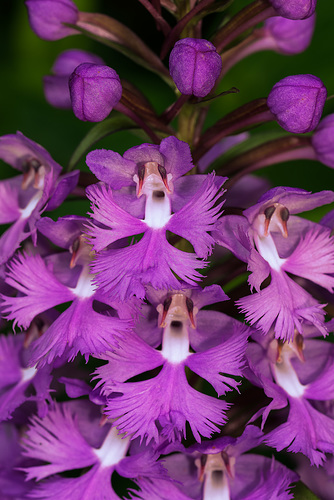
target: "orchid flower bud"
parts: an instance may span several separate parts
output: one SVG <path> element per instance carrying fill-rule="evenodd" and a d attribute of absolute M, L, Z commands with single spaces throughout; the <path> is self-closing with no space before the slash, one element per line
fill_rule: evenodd
<path fill-rule="evenodd" d="M 44 95 L 48 103 L 57 108 L 66 109 L 71 109 L 71 101 L 69 89 L 69 78 L 70 76 L 77 66 L 83 63 L 90 63 L 103 65 L 104 61 L 99 57 L 94 54 L 78 49 L 71 49 L 61 53 L 56 60 L 52 68 L 52 75 L 43 76 Z"/>
<path fill-rule="evenodd" d="M 267 103 L 268 107 L 281 127 L 289 132 L 296 133 L 305 133 L 314 130 L 318 124 L 320 120 L 327 95 L 327 90 L 323 83 L 318 77 L 308 74 L 304 75 L 295 75 L 286 77 L 275 84 L 268 96 Z"/>
<path fill-rule="evenodd" d="M 182 94 L 189 95 L 193 94 L 197 97 L 205 97 L 213 88 L 220 74 L 222 67 L 222 61 L 213 44 L 205 39 L 184 38 L 178 41 L 171 52 L 169 62 L 170 73 L 178 89 Z"/>
<path fill-rule="evenodd" d="M 288 55 L 298 54 L 306 50 L 310 43 L 313 35 L 315 24 L 316 16 L 314 15 L 304 20 L 293 20 L 278 16 L 267 19 L 264 24 L 264 27 L 270 38 L 275 44 L 277 52 Z"/>
<path fill-rule="evenodd" d="M 106 118 L 114 107 L 118 104 L 122 94 L 122 88 L 119 77 L 115 70 L 107 66 L 88 63 L 81 63 L 74 71 L 70 77 L 69 84 L 72 107 L 74 113 L 76 117 L 83 121 L 99 122 Z"/>
<path fill-rule="evenodd" d="M 315 131 L 312 137 L 312 145 L 315 151 L 318 160 L 324 164 L 330 167 L 334 168 L 334 114 L 330 114 L 323 119 Z"/>
<path fill-rule="evenodd" d="M 298 20 L 305 19 L 311 16 L 315 11 L 317 0 L 270 0 L 271 3 L 278 15 L 286 18 L 291 19 Z"/>
<path fill-rule="evenodd" d="M 64 25 L 64 23 L 72 24 L 76 24 L 78 17 L 78 8 L 72 0 L 26 0 L 25 4 L 28 10 L 28 15 L 31 28 L 41 39 L 52 41 L 57 40 L 73 34 L 77 34 L 77 31 Z"/>

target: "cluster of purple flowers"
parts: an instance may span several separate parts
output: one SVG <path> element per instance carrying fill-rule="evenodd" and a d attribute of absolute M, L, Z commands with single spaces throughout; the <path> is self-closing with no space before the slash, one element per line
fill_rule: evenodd
<path fill-rule="evenodd" d="M 0 314 L 4 333 L 0 337 L 0 497 L 4 500 L 115 500 L 121 498 L 149 500 L 282 500 L 306 498 L 308 485 L 322 500 L 332 499 L 334 439 L 334 345 L 330 341 L 334 320 L 330 319 L 334 288 L 334 210 L 315 223 L 298 214 L 334 203 L 334 190 L 313 193 L 294 187 L 270 187 L 267 181 L 251 173 L 278 161 L 308 158 L 334 167 L 333 114 L 321 120 L 328 90 L 319 78 L 311 74 L 290 75 L 276 83 L 265 98 L 250 102 L 202 130 L 208 108 L 217 96 L 220 80 L 232 66 L 258 50 L 273 50 L 287 55 L 303 51 L 310 43 L 315 23 L 316 0 L 256 0 L 223 24 L 211 41 L 201 38 L 201 18 L 213 11 L 210 2 L 142 1 L 164 36 L 160 58 L 127 26 L 106 15 L 80 12 L 72 0 L 25 0 L 31 27 L 41 39 L 54 40 L 80 33 L 112 45 L 158 75 L 175 90 L 175 101 L 159 116 L 139 91 L 125 82 L 99 56 L 76 49 L 61 53 L 44 82 L 45 99 L 53 106 L 71 110 L 81 121 L 102 122 L 112 111 L 123 128 L 139 128 L 148 140 L 121 153 L 107 149 L 95 149 L 89 138 L 80 146 L 90 172 L 85 179 L 75 167 L 79 156 L 65 171 L 42 147 L 19 132 L 0 137 L 0 158 L 20 173 L 0 182 L 0 223 L 9 225 L 0 238 Z M 250 139 L 245 129 L 273 120 L 288 133 L 313 135 L 279 137 L 240 153 L 237 145 Z M 90 213 L 56 218 L 52 212 L 70 196 L 90 200 Z M 213 171 L 211 165 L 233 146 L 237 152 L 230 163 Z M 221 284 L 229 283 L 235 299 L 233 306 Z M 164 18 L 162 5 L 175 20 L 174 26 Z M 169 72 L 162 62 L 169 52 Z M 241 279 L 241 286 L 233 288 L 233 278 Z M 114 131 L 112 114 L 110 124 L 109 135 Z"/>

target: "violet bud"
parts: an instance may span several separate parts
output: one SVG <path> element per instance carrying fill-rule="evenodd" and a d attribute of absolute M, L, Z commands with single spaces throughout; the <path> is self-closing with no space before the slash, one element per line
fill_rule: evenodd
<path fill-rule="evenodd" d="M 104 65 L 104 61 L 99 57 L 94 54 L 78 49 L 71 49 L 66 51 L 65 51 L 58 56 L 51 70 L 53 75 L 44 76 L 43 81 L 45 97 L 48 103 L 55 107 L 63 109 L 72 109 L 69 87 L 69 78 L 71 74 L 77 66 L 84 62 Z"/>
<path fill-rule="evenodd" d="M 42 39 L 51 41 L 60 39 L 73 34 L 77 34 L 77 31 L 64 25 L 63 23 L 76 24 L 78 17 L 78 8 L 72 0 L 26 0 L 25 4 L 28 10 L 29 23 L 33 31 Z"/>
<path fill-rule="evenodd" d="M 217 52 L 215 46 L 210 42 L 204 39 L 184 38 L 177 42 L 171 52 L 169 62 L 169 67 L 170 73 L 178 89 L 182 94 L 189 95 L 193 94 L 197 97 L 205 97 L 213 88 L 220 74 L 222 67 L 221 57 Z"/>
<path fill-rule="evenodd" d="M 99 122 L 108 116 L 111 111 L 118 103 L 122 94 L 122 88 L 119 77 L 115 70 L 107 66 L 88 63 L 81 63 L 74 71 L 71 75 L 69 80 L 69 84 L 72 107 L 74 113 L 76 117 L 83 121 Z"/>
<path fill-rule="evenodd" d="M 311 16 L 315 11 L 317 0 L 270 0 L 271 3 L 278 15 L 286 18 L 291 19 L 298 20 L 305 19 Z"/>
<path fill-rule="evenodd" d="M 320 120 L 327 95 L 327 90 L 323 83 L 318 77 L 308 74 L 303 75 L 295 75 L 286 77 L 275 84 L 268 96 L 267 103 L 269 109 L 274 116 L 281 127 L 289 132 L 298 133 L 305 133 L 314 130 L 318 124 Z"/>
<path fill-rule="evenodd" d="M 278 16 L 270 18 L 265 21 L 264 26 L 269 35 L 274 42 L 277 48 L 276 50 L 281 53 L 289 55 L 301 53 L 309 46 L 312 38 L 315 26 L 316 15 L 314 14 L 310 17 L 303 20 L 293 20 Z"/>
<path fill-rule="evenodd" d="M 334 114 L 330 114 L 322 120 L 312 136 L 312 145 L 315 151 L 318 160 L 324 164 L 330 167 L 334 168 Z"/>

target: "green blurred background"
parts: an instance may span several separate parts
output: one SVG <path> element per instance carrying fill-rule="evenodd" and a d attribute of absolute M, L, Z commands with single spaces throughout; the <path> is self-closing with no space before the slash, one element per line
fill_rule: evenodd
<path fill-rule="evenodd" d="M 61 165 L 66 166 L 73 151 L 80 141 L 93 125 L 78 121 L 71 112 L 52 108 L 43 98 L 42 76 L 48 74 L 57 55 L 64 50 L 71 48 L 81 48 L 98 54 L 124 78 L 133 82 L 145 93 L 156 109 L 160 112 L 173 101 L 173 91 L 155 75 L 141 68 L 115 51 L 79 35 L 54 42 L 41 41 L 30 29 L 23 0 L 13 0 L 2 3 L 2 11 L 0 32 L 2 52 L 0 107 L 0 131 L 1 135 L 19 130 L 30 138 L 44 146 Z M 212 106 L 208 119 L 208 125 L 240 105 L 255 98 L 265 97 L 276 82 L 289 74 L 310 73 L 321 78 L 327 87 L 329 96 L 334 95 L 334 67 L 333 63 L 334 35 L 333 25 L 334 3 L 320 0 L 317 7 L 317 24 L 312 44 L 303 54 L 288 57 L 271 52 L 255 54 L 240 63 L 230 71 L 221 83 L 219 90 L 226 90 L 234 86 L 240 90 L 240 94 L 231 94 L 216 100 Z M 161 47 L 162 36 L 156 29 L 152 18 L 137 0 L 75 0 L 80 11 L 103 12 L 125 23 L 138 34 L 158 53 Z M 269 177 L 274 185 L 278 184 L 296 186 L 314 191 L 334 188 L 334 171 L 317 162 L 305 161 L 296 161 L 264 169 L 261 174 Z M 131 133 L 122 132 L 101 141 L 97 146 L 113 149 L 121 153 L 126 149 L 142 141 Z M 205 23 L 203 36 L 209 37 L 215 29 L 216 17 L 211 15 Z M 263 134 L 280 128 L 276 123 L 255 129 L 252 133 Z M 229 12 L 237 11 L 250 1 L 245 0 L 235 0 Z M 334 100 L 329 99 L 325 105 L 324 115 L 334 112 Z M 13 175 L 13 171 L 1 162 L 2 176 Z M 80 167 L 85 168 L 82 160 Z"/>

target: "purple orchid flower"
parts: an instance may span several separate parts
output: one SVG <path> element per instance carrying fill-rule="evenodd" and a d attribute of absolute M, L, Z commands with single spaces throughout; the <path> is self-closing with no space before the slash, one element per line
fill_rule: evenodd
<path fill-rule="evenodd" d="M 50 384 L 52 380 L 51 371 L 51 367 L 47 366 L 39 370 L 35 367 L 27 368 L 27 354 L 24 348 L 24 334 L 14 336 L 12 335 L 1 335 L 0 338 L 0 397 L 0 421 L 11 418 L 14 411 L 25 402 L 36 402 L 39 416 L 44 418 L 48 409 L 48 405 L 51 401 L 50 393 Z"/>
<path fill-rule="evenodd" d="M 33 417 L 25 438 L 23 442 L 24 456 L 48 463 L 24 468 L 28 479 L 47 479 L 36 486 L 30 497 L 69 500 L 98 500 L 102 498 L 110 500 L 116 500 L 120 498 L 112 488 L 111 477 L 115 471 L 121 476 L 135 480 L 139 486 L 143 478 L 157 478 L 166 476 L 165 470 L 157 460 L 158 456 L 151 448 L 147 448 L 140 452 L 127 456 L 131 444 L 130 439 L 117 434 L 117 430 L 109 425 L 99 426 L 101 418 L 97 407 L 86 401 L 82 402 L 73 401 L 69 403 L 56 404 L 44 419 Z M 55 474 L 79 469 L 84 469 L 79 477 L 71 478 L 65 478 Z"/>
<path fill-rule="evenodd" d="M 4 263 L 11 257 L 22 241 L 31 236 L 35 245 L 37 236 L 36 229 L 36 223 L 44 210 L 52 210 L 58 207 L 75 187 L 78 181 L 79 172 L 75 171 L 64 175 L 60 175 L 62 169 L 59 164 L 54 161 L 46 150 L 19 132 L 18 133 L 0 137 L 0 158 L 22 173 L 22 175 L 0 182 L 0 224 L 14 223 L 0 238 L 0 263 Z"/>
<path fill-rule="evenodd" d="M 289 404 L 289 411 L 287 420 L 266 435 L 265 442 L 279 451 L 285 448 L 294 453 L 300 452 L 309 458 L 312 465 L 320 466 L 325 460 L 325 453 L 334 453 L 334 422 L 333 415 L 328 415 L 316 409 L 315 402 L 329 401 L 333 399 L 334 355 L 333 344 L 322 340 L 313 339 L 318 333 L 314 327 L 309 327 L 303 337 L 297 333 L 292 343 L 278 341 L 271 335 L 263 339 L 253 336 L 257 342 L 248 344 L 247 353 L 249 368 L 247 372 L 247 378 L 255 384 L 263 387 L 266 395 L 273 399 L 266 408 L 262 408 L 252 419 L 253 420 L 262 414 L 262 427 L 264 426 L 268 416 L 272 410 L 284 408 Z"/>
<path fill-rule="evenodd" d="M 223 437 L 186 448 L 179 444 L 173 444 L 161 449 L 162 453 L 175 452 L 171 455 L 164 457 L 164 464 L 170 477 L 174 482 L 159 479 L 155 481 L 146 480 L 144 489 L 145 495 L 139 498 L 150 498 L 150 500 L 168 500 L 172 497 L 178 500 L 218 500 L 222 499 L 231 500 L 265 500 L 269 499 L 288 500 L 293 499 L 293 494 L 289 491 L 293 482 L 297 481 L 298 475 L 288 469 L 283 465 L 273 459 L 258 455 L 246 453 L 253 448 L 260 445 L 263 440 L 263 433 L 256 427 L 249 424 L 239 438 Z"/>
<path fill-rule="evenodd" d="M 177 212 L 172 214 L 166 179 L 162 178 L 157 164 L 151 162 L 150 166 L 147 163 L 143 173 L 143 180 L 137 176 L 138 190 L 146 196 L 144 220 L 138 219 L 121 208 L 114 200 L 112 191 L 104 186 L 93 185 L 87 189 L 87 195 L 92 203 L 92 217 L 99 226 L 92 224 L 88 231 L 91 243 L 97 254 L 92 266 L 93 272 L 97 273 L 95 281 L 103 292 L 124 301 L 134 295 L 142 299 L 145 295 L 144 285 L 149 284 L 158 289 L 176 289 L 182 286 L 173 273 L 189 284 L 193 284 L 201 279 L 201 275 L 196 269 L 206 267 L 205 259 L 212 251 L 214 241 L 209 233 L 220 216 L 223 203 L 217 201 L 220 196 L 213 174 L 209 174 L 192 199 Z M 193 246 L 195 253 L 183 252 L 169 243 L 166 236 L 167 230 L 189 241 Z M 140 234 L 144 235 L 137 243 L 123 248 L 107 249 L 109 245 L 124 238 Z M 219 188 L 223 182 L 219 181 Z"/>
<path fill-rule="evenodd" d="M 69 217 L 60 219 L 56 222 L 45 218 L 40 226 L 45 235 L 53 233 L 52 239 L 60 245 L 69 248 L 71 252 L 50 256 L 44 261 L 41 256 L 24 254 L 19 256 L 9 264 L 6 282 L 22 293 L 16 297 L 2 296 L 2 311 L 19 327 L 27 328 L 35 316 L 64 302 L 71 302 L 70 306 L 55 320 L 43 335 L 30 345 L 30 363 L 42 366 L 46 363 L 51 363 L 53 359 L 66 353 L 67 359 L 73 359 L 79 351 L 87 357 L 91 354 L 105 352 L 117 343 L 116 339 L 131 328 L 136 309 L 131 304 L 123 305 L 111 300 L 100 291 L 95 289 L 92 283 L 94 276 L 90 274 L 91 248 L 82 237 L 82 218 Z M 107 310 L 103 313 L 97 312 L 95 303 L 103 304 Z"/>
<path fill-rule="evenodd" d="M 251 289 L 255 288 L 258 293 L 242 298 L 236 302 L 249 321 L 266 335 L 274 324 L 275 337 L 290 340 L 294 338 L 295 328 L 302 334 L 305 325 L 313 324 L 323 335 L 327 335 L 323 307 L 303 288 L 290 277 L 288 273 L 310 280 L 332 292 L 334 287 L 334 255 L 332 238 L 329 229 L 317 224 L 289 215 L 310 209 L 334 201 L 334 192 L 328 191 L 312 194 L 300 189 L 283 187 L 273 189 L 261 197 L 256 205 L 244 211 L 244 216 L 225 216 L 218 224 L 214 237 L 218 243 L 228 248 L 239 258 L 248 264 L 248 269 L 251 273 L 248 279 Z M 263 289 L 261 285 L 270 274 L 271 283 Z"/>
<path fill-rule="evenodd" d="M 243 356 L 248 336 L 243 324 L 233 324 L 232 328 L 221 335 L 221 341 L 216 346 L 191 354 L 189 339 L 191 328 L 196 322 L 197 308 L 186 293 L 177 292 L 168 296 L 159 309 L 161 317 L 159 322 L 163 329 L 161 350 L 156 350 L 135 335 L 126 342 L 120 341 L 119 349 L 100 357 L 109 362 L 97 369 L 94 377 L 100 379 L 99 385 L 103 385 L 103 394 L 107 396 L 107 406 L 105 412 L 109 418 L 117 418 L 114 424 L 120 431 L 149 442 L 153 439 L 158 443 L 159 435 L 166 436 L 171 442 L 185 437 L 185 426 L 188 421 L 196 441 L 200 441 L 200 435 L 209 437 L 220 429 L 214 424 L 223 425 L 226 420 L 224 412 L 230 405 L 225 402 L 199 392 L 188 383 L 185 373 L 185 366 L 211 384 L 219 396 L 238 387 L 239 382 L 225 375 L 242 376 Z M 138 382 L 129 382 L 130 378 L 160 367 L 159 373 L 152 378 Z M 203 305 L 209 299 L 204 292 Z M 202 298 L 198 295 L 198 304 Z M 196 303 L 196 293 L 194 297 Z"/>

